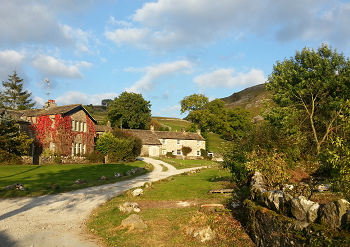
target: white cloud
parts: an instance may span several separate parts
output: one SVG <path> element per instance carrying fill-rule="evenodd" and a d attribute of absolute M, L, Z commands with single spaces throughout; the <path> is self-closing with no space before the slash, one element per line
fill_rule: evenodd
<path fill-rule="evenodd" d="M 189 62 L 184 60 L 179 60 L 181 61 L 177 61 L 169 63 L 164 63 L 157 65 L 144 68 L 145 72 L 145 74 L 142 78 L 129 88 L 124 89 L 129 92 L 133 92 L 138 93 L 143 92 L 147 92 L 153 89 L 158 79 L 159 79 L 166 76 L 171 76 L 180 73 L 189 73 L 193 65 Z M 131 68 L 128 68 L 128 71 L 133 71 Z M 134 70 L 138 71 L 135 68 Z"/>
<path fill-rule="evenodd" d="M 0 51 L 0 76 L 3 80 L 7 79 L 8 75 L 13 73 L 12 72 L 15 70 L 19 71 L 18 70 L 23 67 L 22 66 L 25 56 L 22 54 L 16 51 L 12 50 L 7 50 L 3 51 Z"/>
<path fill-rule="evenodd" d="M 5 44 L 10 47 L 14 47 L 20 45 L 45 44 L 51 44 L 55 46 L 67 48 L 68 47 L 76 48 L 81 51 L 85 52 L 89 52 L 89 41 L 92 37 L 91 32 L 86 32 L 80 29 L 74 29 L 67 25 L 60 22 L 57 17 L 59 10 L 56 8 L 52 8 L 51 4 L 56 5 L 51 2 L 41 1 L 30 1 L 12 0 L 10 1 L 4 1 L 1 3 L 0 14 L 0 44 Z M 65 6 L 68 7 L 68 5 L 64 3 L 61 7 Z M 66 8 L 65 13 L 70 12 Z"/>
<path fill-rule="evenodd" d="M 194 82 L 201 88 L 220 88 L 225 87 L 229 88 L 239 86 L 249 87 L 255 85 L 262 84 L 267 80 L 264 76 L 264 72 L 260 70 L 255 69 L 251 69 L 248 73 L 244 74 L 245 73 L 236 73 L 234 69 L 219 69 L 209 73 L 203 74 L 198 76 L 194 78 Z"/>
<path fill-rule="evenodd" d="M 114 17 L 113 16 L 109 16 L 111 17 L 109 18 L 108 23 L 114 25 L 118 25 L 128 27 L 132 26 L 132 23 L 127 22 L 123 21 L 116 21 Z"/>
<path fill-rule="evenodd" d="M 83 76 L 79 69 L 79 67 L 90 67 L 93 65 L 91 64 L 83 61 L 76 64 L 77 65 L 68 64 L 71 62 L 69 62 L 51 57 L 53 56 L 37 55 L 32 62 L 32 66 L 40 71 L 41 74 L 47 77 L 51 77 L 51 76 L 59 78 L 66 78 L 75 79 L 82 78 Z"/>
<path fill-rule="evenodd" d="M 96 105 L 101 105 L 101 101 L 104 99 L 110 99 L 115 100 L 113 99 L 119 95 L 116 93 L 111 92 L 99 94 L 90 95 L 82 92 L 73 91 L 69 91 L 64 94 L 56 98 L 55 100 L 57 104 L 62 105 L 75 104 L 82 103 L 83 105 L 87 105 L 91 104 Z"/>
<path fill-rule="evenodd" d="M 126 28 L 122 29 L 117 29 L 113 31 L 107 31 L 105 32 L 105 36 L 110 40 L 114 42 L 119 45 L 123 43 L 129 43 L 136 46 L 141 46 L 141 42 L 143 42 L 150 34 L 150 30 L 145 28 L 144 29 L 132 28 Z"/>
<path fill-rule="evenodd" d="M 230 35 L 241 37 L 249 32 L 258 35 L 271 35 L 270 30 L 276 38 L 283 42 L 297 39 L 326 41 L 330 40 L 337 44 L 345 43 L 349 45 L 350 28 L 348 24 L 350 20 L 350 3 L 337 0 L 313 0 L 277 1 L 273 0 L 259 1 L 248 0 L 244 1 L 236 1 L 226 0 L 213 2 L 212 0 L 180 0 L 174 1 L 162 0 L 155 2 L 145 3 L 142 8 L 138 9 L 133 16 L 133 26 L 140 26 L 136 28 L 117 29 L 106 33 L 106 37 L 119 45 L 125 43 L 140 47 L 151 48 L 157 51 L 180 48 L 187 46 L 205 45 Z"/>

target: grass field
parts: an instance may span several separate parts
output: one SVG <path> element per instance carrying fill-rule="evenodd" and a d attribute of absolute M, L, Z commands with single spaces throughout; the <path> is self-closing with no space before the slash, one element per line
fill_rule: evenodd
<path fill-rule="evenodd" d="M 144 189 L 144 194 L 138 197 L 131 197 L 129 192 L 114 198 L 103 205 L 92 213 L 92 217 L 88 223 L 88 229 L 103 241 L 108 246 L 141 246 L 145 247 L 164 246 L 253 246 L 249 238 L 245 233 L 241 225 L 232 215 L 228 210 L 208 215 L 198 212 L 199 205 L 210 203 L 227 203 L 232 199 L 232 195 L 222 194 L 208 194 L 209 189 L 231 188 L 230 175 L 228 171 L 215 168 L 205 169 L 195 174 L 191 174 L 175 176 L 171 179 L 153 183 L 151 187 Z M 148 226 L 146 230 L 134 229 L 126 229 L 120 227 L 122 220 L 127 218 L 129 214 L 121 212 L 118 208 L 119 205 L 127 201 L 135 202 L 140 205 L 141 212 L 138 213 Z M 210 226 L 217 234 L 216 239 L 209 242 L 203 243 L 192 236 L 187 235 L 188 229 L 200 229 Z M 176 206 L 179 202 L 183 204 L 192 203 L 192 206 L 184 207 L 180 207 Z"/>
<path fill-rule="evenodd" d="M 122 179 L 125 179 L 126 177 L 115 179 L 113 177 L 115 173 L 124 173 L 138 167 L 146 167 L 145 163 L 141 161 L 137 161 L 132 163 L 118 164 L 105 164 L 71 165 L 22 165 L 0 166 L 0 188 L 17 183 L 23 184 L 29 190 L 24 191 L 12 190 L 0 190 L 0 197 L 34 196 L 64 192 L 92 186 L 115 182 Z M 73 184 L 73 182 L 78 179 L 83 179 L 87 181 L 87 183 L 79 184 Z M 111 179 L 105 180 L 100 180 L 101 175 Z"/>

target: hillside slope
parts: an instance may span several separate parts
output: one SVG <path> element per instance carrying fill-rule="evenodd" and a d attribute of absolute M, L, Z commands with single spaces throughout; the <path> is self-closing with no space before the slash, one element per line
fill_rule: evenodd
<path fill-rule="evenodd" d="M 239 107 L 244 109 L 250 112 L 252 117 L 256 117 L 256 116 L 260 115 L 261 111 L 263 107 L 263 101 L 266 100 L 271 100 L 271 97 L 269 92 L 265 89 L 264 84 L 260 84 L 255 86 L 247 88 L 241 91 L 234 93 L 230 96 L 220 99 L 222 100 L 226 103 L 226 107 L 228 108 L 232 108 Z"/>

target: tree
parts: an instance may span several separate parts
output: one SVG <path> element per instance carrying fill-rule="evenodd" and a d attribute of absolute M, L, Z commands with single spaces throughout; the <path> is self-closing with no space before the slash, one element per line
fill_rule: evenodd
<path fill-rule="evenodd" d="M 209 98 L 202 94 L 195 94 L 188 96 L 184 97 L 184 99 L 180 101 L 181 109 L 181 114 L 185 113 L 186 112 L 190 112 L 195 110 L 199 110 L 205 105 L 208 103 L 209 103 Z"/>
<path fill-rule="evenodd" d="M 21 79 L 17 76 L 17 72 L 15 70 L 13 74 L 14 75 L 9 75 L 8 81 L 2 81 L 2 84 L 4 88 L 4 99 L 3 103 L 5 107 L 16 110 L 22 110 L 31 109 L 35 104 L 36 103 L 32 103 L 32 99 L 30 98 L 32 94 L 27 91 L 23 91 L 23 82 L 22 84 L 23 79 Z"/>
<path fill-rule="evenodd" d="M 289 135 L 300 135 L 313 144 L 316 154 L 320 154 L 322 146 L 326 143 L 331 135 L 337 135 L 341 134 L 344 117 L 349 117 L 349 113 L 347 110 L 348 100 L 350 93 L 350 61 L 336 51 L 326 45 L 322 45 L 316 52 L 314 49 L 305 48 L 300 52 L 296 52 L 295 56 L 285 60 L 274 65 L 272 74 L 268 78 L 266 88 L 272 92 L 272 99 L 278 106 L 266 116 L 269 121 L 274 124 L 284 128 Z"/>
<path fill-rule="evenodd" d="M 216 133 L 222 135 L 223 139 L 230 140 L 243 136 L 245 131 L 249 129 L 250 123 L 248 116 L 248 112 L 244 110 L 239 108 L 233 109 L 226 109 L 224 101 L 216 99 L 206 104 L 201 110 L 194 110 L 190 112 L 187 118 L 190 121 L 198 128 L 203 131 L 207 131 Z M 192 124 L 190 127 L 192 131 L 194 128 Z"/>
<path fill-rule="evenodd" d="M 19 127 L 15 120 L 11 118 L 6 114 L 0 115 L 0 153 L 1 159 L 6 157 L 10 155 L 19 156 L 26 155 L 28 151 L 29 147 L 33 140 L 29 138 L 25 132 L 19 133 Z"/>
<path fill-rule="evenodd" d="M 101 101 L 101 105 L 106 107 L 110 106 L 109 105 L 112 101 L 112 99 L 104 99 Z"/>
<path fill-rule="evenodd" d="M 96 145 L 96 149 L 103 154 L 108 156 L 108 160 L 113 161 L 133 161 L 140 155 L 142 146 L 142 142 L 140 139 L 133 136 L 120 130 L 116 130 L 112 133 L 108 132 L 104 134 L 97 140 Z"/>
<path fill-rule="evenodd" d="M 150 108 L 151 106 L 150 101 L 146 101 L 141 94 L 124 92 L 121 94 L 112 101 L 108 108 L 108 117 L 111 122 L 112 126 L 121 127 L 127 129 L 145 129 L 147 125 L 151 119 L 151 112 Z"/>

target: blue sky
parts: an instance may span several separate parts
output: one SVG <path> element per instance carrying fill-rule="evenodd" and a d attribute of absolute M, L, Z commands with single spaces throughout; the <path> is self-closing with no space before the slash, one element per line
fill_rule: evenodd
<path fill-rule="evenodd" d="M 276 61 L 293 56 L 297 50 L 307 47 L 316 49 L 323 43 L 330 45 L 349 58 L 350 50 L 350 2 L 338 0 L 296 0 L 292 1 L 260 0 L 162 0 L 154 1 L 132 0 L 12 0 L 0 2 L 0 80 L 4 82 L 15 69 L 19 76 L 24 79 L 24 88 L 31 92 L 37 107 L 42 107 L 47 99 L 47 84 L 43 78 L 48 78 L 50 82 L 50 99 L 54 99 L 59 105 L 80 103 L 99 105 L 102 99 L 113 99 L 124 91 L 142 93 L 143 97 L 152 103 L 152 116 L 181 117 L 179 101 L 185 97 L 195 93 L 201 93 L 212 99 L 226 97 L 245 88 L 265 82 Z"/>

